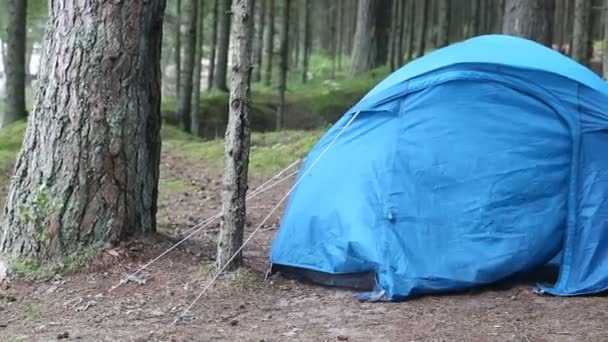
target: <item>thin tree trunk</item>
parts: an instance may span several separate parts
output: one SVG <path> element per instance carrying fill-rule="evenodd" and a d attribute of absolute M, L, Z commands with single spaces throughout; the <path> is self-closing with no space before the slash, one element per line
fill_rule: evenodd
<path fill-rule="evenodd" d="M 242 253 L 240 249 L 243 243 L 243 239 L 246 214 L 246 197 L 248 182 L 248 172 L 250 141 L 250 125 L 249 120 L 251 108 L 251 99 L 250 94 L 252 53 L 253 27 L 251 17 L 253 9 L 252 0 L 234 0 L 232 8 L 234 22 L 231 32 L 232 70 L 230 83 L 229 114 L 228 124 L 225 139 L 225 150 L 222 201 L 223 212 L 217 252 L 217 267 L 229 270 L 237 269 L 242 263 Z"/>
<path fill-rule="evenodd" d="M 417 28 L 414 33 L 416 33 L 415 38 L 416 43 L 415 44 L 416 49 L 415 50 L 414 58 L 418 58 L 424 55 L 425 51 L 426 42 L 427 24 L 428 18 L 427 18 L 429 2 L 425 0 L 416 0 L 416 18 L 418 22 Z"/>
<path fill-rule="evenodd" d="M 289 52 L 289 35 L 290 7 L 291 0 L 284 0 L 281 36 L 280 55 L 280 71 L 278 88 L 279 92 L 279 103 L 276 115 L 276 129 L 280 131 L 283 127 L 285 112 L 285 94 L 287 86 L 287 80 Z"/>
<path fill-rule="evenodd" d="M 181 43 L 181 29 L 182 25 L 181 18 L 181 14 L 182 0 L 176 0 L 176 12 L 175 43 L 175 71 L 176 75 L 175 82 L 175 94 L 176 100 L 180 98 L 181 76 L 181 68 L 182 64 L 181 57 L 181 52 L 182 48 Z M 179 123 L 179 117 L 176 111 L 176 119 Z"/>
<path fill-rule="evenodd" d="M 266 7 L 266 0 L 256 0 L 256 4 L 257 6 L 255 14 L 255 22 L 253 52 L 253 56 L 254 66 L 252 78 L 253 82 L 261 82 L 261 75 L 263 56 L 263 39 L 265 27 Z"/>
<path fill-rule="evenodd" d="M 399 21 L 398 15 L 399 11 L 399 6 L 400 0 L 393 0 L 392 3 L 391 14 L 390 31 L 388 51 L 388 57 L 389 67 L 391 72 L 395 70 L 396 66 L 396 51 L 397 41 L 399 37 L 397 26 Z"/>
<path fill-rule="evenodd" d="M 300 43 L 300 34 L 299 30 L 300 16 L 300 9 L 297 3 L 294 9 L 292 5 L 293 16 L 294 15 L 293 21 L 294 25 L 291 25 L 292 34 L 293 38 L 293 44 L 289 44 L 293 50 L 293 62 L 291 65 L 295 68 L 299 67 Z"/>
<path fill-rule="evenodd" d="M 370 70 L 373 66 L 374 62 L 373 58 L 375 49 L 373 37 L 375 36 L 376 24 L 376 20 L 377 0 L 359 0 L 357 14 L 357 22 L 353 45 L 351 72 L 351 76 L 357 76 Z"/>
<path fill-rule="evenodd" d="M 264 43 L 265 59 L 266 63 L 264 72 L 263 77 L 263 82 L 266 86 L 270 86 L 272 82 L 272 73 L 274 50 L 275 22 L 274 24 L 275 0 L 265 0 L 268 1 L 267 6 L 267 15 L 266 26 L 264 34 Z"/>
<path fill-rule="evenodd" d="M 304 0 L 304 41 L 302 67 L 302 73 L 301 77 L 302 83 L 306 83 L 308 79 L 309 58 L 312 40 L 311 33 L 311 7 L 312 5 L 311 0 Z"/>
<path fill-rule="evenodd" d="M 416 19 L 415 21 L 416 15 L 416 0 L 409 0 L 408 9 L 408 19 L 407 24 L 408 26 L 406 38 L 407 44 L 407 49 L 406 60 L 409 62 L 413 58 L 415 47 L 415 27 Z"/>
<path fill-rule="evenodd" d="M 7 0 L 6 4 L 8 13 L 7 34 L 7 44 L 5 65 L 6 75 L 6 97 L 4 115 L 0 117 L 0 128 L 9 124 L 26 117 L 25 89 L 26 75 L 26 43 L 27 39 L 26 28 L 27 0 Z"/>
<path fill-rule="evenodd" d="M 337 55 L 336 57 L 337 47 L 336 49 L 337 33 L 336 16 L 337 14 L 336 1 L 332 1 L 328 9 L 329 15 L 331 19 L 329 25 L 329 30 L 331 39 L 330 50 L 331 67 L 330 78 L 333 79 L 335 78 L 335 74 L 337 61 L 336 62 Z"/>
<path fill-rule="evenodd" d="M 565 0 L 565 5 L 564 14 L 562 18 L 562 23 L 564 24 L 563 33 L 563 43 L 566 45 L 563 50 L 565 54 L 570 55 L 572 51 L 572 45 L 573 27 L 574 17 L 571 12 L 572 12 L 574 5 L 574 0 Z"/>
<path fill-rule="evenodd" d="M 204 0 L 195 0 L 199 2 L 198 7 L 198 27 L 195 59 L 195 62 L 193 74 L 193 88 L 191 112 L 191 133 L 196 136 L 201 136 L 201 117 L 200 119 L 201 112 L 200 108 L 201 86 L 201 78 L 204 36 Z"/>
<path fill-rule="evenodd" d="M 196 35 L 197 31 L 198 7 L 198 0 L 187 0 L 187 20 L 186 24 L 187 30 L 184 42 L 184 57 L 181 80 L 182 82 L 181 89 L 177 103 L 177 112 L 181 129 L 190 133 L 191 125 L 191 111 L 193 88 L 193 77 L 196 51 L 197 39 Z"/>
<path fill-rule="evenodd" d="M 439 0 L 439 6 L 438 11 L 439 15 L 438 20 L 437 48 L 441 48 L 445 46 L 449 45 L 449 37 L 450 19 L 451 5 L 450 0 Z"/>
<path fill-rule="evenodd" d="M 590 38 L 590 23 L 591 0 L 575 0 L 574 18 L 574 22 L 572 42 L 572 58 L 584 65 L 589 65 L 590 57 L 589 49 L 588 49 Z"/>
<path fill-rule="evenodd" d="M 503 24 L 503 33 L 530 39 L 552 48 L 552 32 L 553 6 L 553 2 L 544 0 L 507 0 L 505 4 L 505 16 Z"/>
<path fill-rule="evenodd" d="M 218 23 L 218 41 L 216 65 L 216 73 L 214 77 L 214 84 L 216 88 L 222 91 L 227 91 L 228 51 L 230 42 L 231 10 L 231 0 L 219 0 L 218 13 L 219 22 Z"/>
<path fill-rule="evenodd" d="M 214 84 L 215 72 L 215 64 L 217 53 L 218 24 L 218 14 L 219 0 L 213 0 L 212 17 L 212 28 L 210 37 L 211 42 L 209 60 L 209 66 L 207 82 L 207 89 L 208 91 L 212 89 Z"/>
<path fill-rule="evenodd" d="M 398 3 L 397 10 L 398 10 L 397 17 L 397 29 L 395 45 L 395 52 L 394 61 L 396 69 L 400 67 L 403 62 L 404 54 L 405 31 L 406 19 L 405 17 L 407 0 L 394 0 Z"/>
<path fill-rule="evenodd" d="M 562 52 L 562 48 L 564 43 L 564 28 L 565 24 L 562 20 L 564 13 L 565 6 L 566 0 L 555 0 L 555 7 L 554 16 L 553 23 L 554 21 L 553 39 L 553 43 L 556 47 L 556 50 Z"/>
<path fill-rule="evenodd" d="M 344 34 L 344 21 L 345 14 L 344 16 L 345 9 L 344 0 L 338 0 L 338 20 L 337 18 L 338 26 L 338 35 L 336 44 L 337 48 L 337 66 L 338 70 L 342 71 L 342 65 Z"/>
<path fill-rule="evenodd" d="M 160 60 L 165 0 L 106 2 L 66 0 L 53 0 L 44 41 L 42 62 L 37 83 L 36 103 L 25 134 L 22 150 L 18 158 L 0 230 L 0 252 L 6 255 L 41 258 L 58 258 L 80 251 L 88 251 L 116 241 L 130 233 L 155 232 L 160 153 L 160 123 L 161 79 Z"/>
<path fill-rule="evenodd" d="M 603 0 L 603 19 L 604 24 L 603 29 L 603 51 L 602 55 L 603 75 L 603 79 L 608 79 L 608 0 Z"/>

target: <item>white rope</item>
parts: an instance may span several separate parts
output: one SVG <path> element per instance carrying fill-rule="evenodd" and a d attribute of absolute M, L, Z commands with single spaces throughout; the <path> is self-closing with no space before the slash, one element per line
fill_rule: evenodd
<path fill-rule="evenodd" d="M 199 232 L 210 225 L 212 222 L 221 217 L 222 213 L 220 211 L 206 220 L 196 225 L 184 233 L 188 235 L 173 245 L 158 256 L 147 263 L 136 271 L 120 281 L 120 282 L 112 287 L 108 292 L 111 292 L 125 283 L 147 268 L 151 265 L 186 241 Z M 279 177 L 287 171 L 291 169 L 300 162 L 300 158 L 265 182 L 245 198 L 248 200 L 276 186 L 297 173 L 298 171 L 293 172 L 273 183 L 268 185 L 270 182 Z"/>
<path fill-rule="evenodd" d="M 243 243 L 235 253 L 228 260 L 223 267 L 220 268 L 215 275 L 186 309 L 174 320 L 173 324 L 174 324 L 181 320 L 198 301 L 218 278 L 221 273 L 229 266 L 232 261 L 243 249 L 253 237 L 265 224 L 299 184 L 331 147 L 335 142 L 350 125 L 359 114 L 361 112 L 356 112 L 353 116 L 330 143 L 326 147 L 310 166 L 290 189 L 280 200 L 270 212 Z"/>

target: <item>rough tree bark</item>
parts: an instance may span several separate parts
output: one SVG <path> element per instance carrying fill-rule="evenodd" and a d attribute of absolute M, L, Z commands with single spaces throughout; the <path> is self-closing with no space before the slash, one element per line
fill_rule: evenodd
<path fill-rule="evenodd" d="M 308 74 L 310 51 L 312 42 L 311 21 L 311 7 L 312 5 L 311 0 L 304 0 L 304 37 L 303 39 L 304 43 L 303 50 L 302 69 L 302 73 L 301 77 L 302 83 L 306 83 L 308 79 Z"/>
<path fill-rule="evenodd" d="M 175 52 L 175 71 L 176 75 L 175 84 L 175 95 L 177 100 L 180 96 L 181 78 L 181 64 L 182 66 L 181 57 L 181 48 L 182 50 L 181 41 L 181 29 L 182 25 L 181 18 L 181 14 L 182 0 L 176 0 L 176 15 L 175 40 L 174 44 Z M 176 119 L 179 123 L 179 117 L 177 117 L 177 111 L 176 113 Z"/>
<path fill-rule="evenodd" d="M 219 0 L 218 13 L 219 22 L 218 23 L 218 40 L 215 75 L 215 88 L 224 91 L 228 91 L 227 84 L 228 54 L 230 39 L 231 13 L 231 0 Z"/>
<path fill-rule="evenodd" d="M 503 33 L 530 39 L 552 48 L 552 24 L 554 5 L 553 1 L 539 0 L 507 0 L 505 3 L 505 9 L 503 25 Z"/>
<path fill-rule="evenodd" d="M 255 33 L 253 49 L 253 60 L 254 66 L 252 78 L 252 82 L 257 82 L 261 81 L 261 76 L 263 57 L 263 39 L 265 27 L 266 7 L 266 0 L 256 0 L 258 6 L 255 13 Z"/>
<path fill-rule="evenodd" d="M 215 73 L 215 64 L 217 52 L 218 18 L 218 2 L 221 0 L 213 0 L 212 26 L 211 37 L 211 41 L 209 63 L 209 69 L 207 82 L 207 90 L 211 90 L 213 88 Z"/>
<path fill-rule="evenodd" d="M 272 82 L 272 72 L 274 49 L 275 24 L 274 22 L 275 0 L 264 0 L 268 2 L 267 3 L 267 12 L 266 25 L 264 33 L 264 51 L 265 69 L 263 75 L 263 82 L 266 86 L 270 86 Z"/>
<path fill-rule="evenodd" d="M 351 70 L 351 75 L 356 76 L 369 71 L 373 66 L 374 62 L 373 57 L 374 47 L 374 41 L 376 25 L 376 20 L 377 0 L 358 0 L 357 19 L 353 46 Z"/>
<path fill-rule="evenodd" d="M 42 63 L 37 84 L 35 109 L 29 121 L 22 149 L 18 158 L 0 230 L 0 252 L 6 255 L 46 258 L 58 257 L 89 247 L 98 247 L 108 242 L 114 242 L 129 233 L 142 233 L 155 231 L 160 151 L 160 60 L 163 12 L 165 8 L 165 0 L 98 1 L 54 0 L 51 5 L 43 49 Z"/>
<path fill-rule="evenodd" d="M 450 21 L 451 5 L 450 0 L 439 0 L 438 15 L 439 13 L 438 21 L 437 48 L 441 48 L 449 45 L 449 35 Z"/>
<path fill-rule="evenodd" d="M 276 129 L 280 131 L 283 127 L 283 125 L 285 110 L 285 94 L 287 86 L 287 76 L 289 65 L 289 34 L 290 8 L 291 0 L 284 0 L 283 13 L 280 48 L 280 64 L 278 88 L 279 94 L 279 102 L 276 114 Z"/>
<path fill-rule="evenodd" d="M 193 74 L 193 86 L 191 111 L 190 130 L 191 133 L 196 136 L 201 136 L 201 117 L 200 119 L 201 112 L 200 108 L 201 86 L 201 78 L 204 36 L 204 0 L 195 0 L 199 1 L 198 8 L 198 19 L 197 31 L 195 60 Z"/>
<path fill-rule="evenodd" d="M 229 108 L 229 116 L 225 142 L 225 156 L 222 199 L 223 209 L 223 216 L 217 251 L 217 265 L 220 269 L 224 267 L 228 270 L 234 270 L 242 264 L 242 252 L 237 253 L 243 242 L 243 236 L 246 214 L 246 194 L 247 190 L 250 137 L 249 119 L 251 110 L 250 89 L 251 78 L 253 21 L 252 14 L 253 9 L 251 0 L 235 0 L 232 7 L 234 22 L 231 33 L 232 46 L 231 50 L 233 63 L 230 83 Z M 229 259 L 236 254 L 232 261 Z"/>
<path fill-rule="evenodd" d="M 575 2 L 573 32 L 571 53 L 571 57 L 580 63 L 585 65 L 589 65 L 591 54 L 589 49 L 590 41 L 590 29 L 591 19 L 590 21 L 591 4 L 591 0 L 575 0 Z"/>
<path fill-rule="evenodd" d="M 4 112 L 0 119 L 0 128 L 26 117 L 25 93 L 26 71 L 26 24 L 27 0 L 7 0 L 6 5 L 7 7 L 8 17 L 6 37 L 7 41 L 6 58 L 4 64 L 6 72 L 6 99 Z"/>
<path fill-rule="evenodd" d="M 177 114 L 181 129 L 187 132 L 191 131 L 191 117 L 193 86 L 193 75 L 195 66 L 197 38 L 198 4 L 199 0 L 187 0 L 187 19 L 186 24 L 187 30 L 184 42 L 184 59 L 183 63 L 181 81 L 179 96 L 177 100 Z"/>

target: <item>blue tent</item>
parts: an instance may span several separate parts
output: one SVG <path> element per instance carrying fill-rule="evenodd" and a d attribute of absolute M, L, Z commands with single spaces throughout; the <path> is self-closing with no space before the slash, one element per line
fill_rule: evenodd
<path fill-rule="evenodd" d="M 504 35 L 489 35 L 475 38 L 443 48 L 410 63 L 393 73 L 374 88 L 351 109 L 321 138 L 304 163 L 271 250 L 272 268 L 328 284 L 369 288 L 359 297 L 383 300 L 401 300 L 424 294 L 456 291 L 491 283 L 546 264 L 559 254 L 559 278 L 555 284 L 538 285 L 541 292 L 564 296 L 596 293 L 608 289 L 608 84 L 588 69 L 557 52 L 529 40 Z M 326 148 L 341 133 L 330 148 Z"/>

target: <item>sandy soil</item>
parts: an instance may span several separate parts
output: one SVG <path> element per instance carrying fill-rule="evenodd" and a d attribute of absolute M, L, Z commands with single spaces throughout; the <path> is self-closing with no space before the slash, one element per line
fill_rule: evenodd
<path fill-rule="evenodd" d="M 354 292 L 302 283 L 280 277 L 264 279 L 267 264 L 268 246 L 276 230 L 278 215 L 255 237 L 245 251 L 245 268 L 235 274 L 224 274 L 183 320 L 177 324 L 171 324 L 214 275 L 210 265 L 213 261 L 218 224 L 213 225 L 160 260 L 140 275 L 145 284 L 130 282 L 109 292 L 122 278 L 171 246 L 188 228 L 219 210 L 219 178 L 206 172 L 202 166 L 165 154 L 162 175 L 184 180 L 193 189 L 161 196 L 158 235 L 130 241 L 105 252 L 88 268 L 77 274 L 36 281 L 14 280 L 0 288 L 0 341 L 43 341 L 66 340 L 99 341 L 608 341 L 608 299 L 603 297 L 556 298 L 534 294 L 531 289 L 534 279 L 522 280 L 459 294 L 425 297 L 401 303 L 361 303 L 354 299 Z M 288 189 L 287 184 L 254 199 L 249 206 L 249 233 L 262 219 Z"/>

